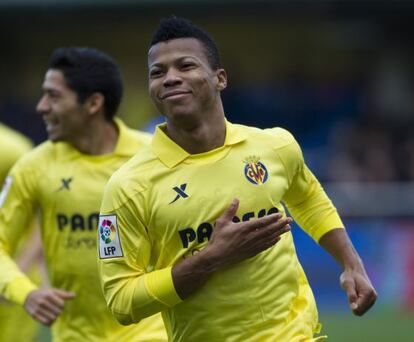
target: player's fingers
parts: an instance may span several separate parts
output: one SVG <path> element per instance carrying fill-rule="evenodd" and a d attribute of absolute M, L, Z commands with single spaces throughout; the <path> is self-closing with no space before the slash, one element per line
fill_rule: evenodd
<path fill-rule="evenodd" d="M 355 314 L 360 316 L 362 315 L 370 309 L 374 304 L 377 298 L 377 294 L 375 290 L 371 288 L 364 293 L 358 296 L 357 303 L 357 308 L 354 312 Z"/>
<path fill-rule="evenodd" d="M 291 231 L 291 226 L 288 224 L 285 225 L 275 230 L 274 234 L 271 235 L 275 237 L 280 237 L 281 235 L 286 233 L 290 231 Z"/>
<path fill-rule="evenodd" d="M 266 230 L 258 230 L 253 233 L 250 234 L 251 238 L 258 241 L 263 241 L 263 243 L 266 243 L 266 241 L 270 241 L 279 237 L 283 234 L 284 234 L 290 231 L 291 229 L 290 225 L 287 224 L 281 228 L 269 227 L 271 228 L 266 228 Z"/>
<path fill-rule="evenodd" d="M 290 227 L 291 226 L 287 225 L 281 230 L 274 230 L 269 233 L 271 234 L 265 234 L 260 230 L 259 229 L 256 233 L 261 235 L 259 235 L 253 236 L 255 235 L 250 233 L 252 246 L 254 250 L 258 250 L 258 251 L 267 249 L 274 245 L 279 241 L 281 240 L 281 235 L 289 231 L 290 231 Z"/>
<path fill-rule="evenodd" d="M 46 307 L 57 315 L 58 315 L 63 311 L 64 307 L 64 300 L 57 295 L 53 293 L 48 296 L 48 301 L 49 302 L 45 303 L 45 307 Z"/>
<path fill-rule="evenodd" d="M 42 307 L 41 309 L 37 311 L 35 315 L 39 317 L 41 317 L 51 323 L 48 324 L 50 324 L 55 321 L 58 316 L 58 315 L 46 308 Z"/>
<path fill-rule="evenodd" d="M 353 278 L 341 276 L 341 287 L 343 288 L 347 295 L 350 308 L 353 311 L 357 309 L 358 307 L 357 301 L 358 297 L 356 291 L 355 282 Z"/>
<path fill-rule="evenodd" d="M 235 198 L 232 202 L 229 208 L 218 218 L 216 222 L 216 226 L 220 226 L 219 227 L 223 226 L 229 222 L 231 222 L 232 221 L 234 216 L 235 216 L 239 206 L 239 200 Z"/>
<path fill-rule="evenodd" d="M 59 297 L 65 300 L 72 299 L 76 297 L 76 294 L 74 292 L 70 292 L 59 289 L 53 289 L 53 292 Z"/>
<path fill-rule="evenodd" d="M 256 219 L 245 222 L 242 222 L 243 228 L 242 228 L 246 233 L 254 231 L 260 229 L 264 228 L 272 224 L 280 223 L 281 220 L 283 215 L 280 213 L 276 213 Z"/>
<path fill-rule="evenodd" d="M 286 218 L 279 220 L 273 224 L 272 225 L 276 235 L 280 235 L 286 232 L 291 230 L 291 226 L 290 225 L 293 221 L 294 220 L 290 217 L 286 217 Z"/>
<path fill-rule="evenodd" d="M 32 317 L 34 318 L 34 319 L 47 326 L 48 326 L 52 325 L 55 320 L 56 319 L 50 318 L 42 313 L 39 313 Z"/>
<path fill-rule="evenodd" d="M 64 299 L 60 297 L 57 293 L 53 292 L 51 293 L 50 293 L 48 297 L 51 303 L 58 308 L 62 310 L 64 307 Z"/>
<path fill-rule="evenodd" d="M 49 321 L 50 322 L 46 317 L 40 315 L 37 315 L 33 316 L 34 319 L 44 325 L 48 326 L 50 325 Z"/>
<path fill-rule="evenodd" d="M 289 217 L 281 219 L 272 222 L 263 227 L 254 229 L 252 232 L 256 235 L 256 239 L 258 237 L 264 236 L 277 235 L 275 236 L 285 233 L 291 229 L 290 224 L 293 220 Z"/>

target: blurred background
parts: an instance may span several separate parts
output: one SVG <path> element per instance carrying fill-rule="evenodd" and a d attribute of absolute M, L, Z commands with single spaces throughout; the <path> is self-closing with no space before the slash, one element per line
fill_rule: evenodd
<path fill-rule="evenodd" d="M 0 0 L 0 121 L 22 132 L 38 144 L 47 138 L 42 121 L 34 109 L 41 92 L 40 88 L 51 52 L 58 46 L 88 46 L 100 49 L 115 57 L 123 71 L 126 91 L 120 112 L 125 121 L 133 127 L 150 130 L 161 119 L 148 98 L 146 59 L 148 42 L 160 19 L 174 14 L 188 18 L 211 33 L 218 43 L 229 79 L 228 89 L 223 92 L 225 110 L 229 121 L 262 127 L 284 126 L 293 133 L 303 148 L 306 162 L 321 181 L 338 208 L 379 294 L 377 305 L 363 318 L 353 317 L 347 307 L 347 301 L 339 286 L 339 267 L 298 228 L 294 230 L 298 253 L 310 280 L 318 302 L 323 330 L 335 341 L 414 341 L 414 46 L 413 41 L 414 1 L 406 0 L 317 0 L 231 1 L 183 0 L 179 1 L 143 0 Z M 48 341 L 48 331 L 44 329 L 39 333 L 38 341 Z"/>

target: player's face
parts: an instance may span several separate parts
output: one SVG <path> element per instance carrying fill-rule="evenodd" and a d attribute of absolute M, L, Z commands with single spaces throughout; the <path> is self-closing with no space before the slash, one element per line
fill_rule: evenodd
<path fill-rule="evenodd" d="M 82 105 L 78 103 L 77 94 L 66 85 L 65 77 L 61 71 L 56 69 L 49 69 L 46 73 L 42 87 L 43 94 L 37 105 L 36 110 L 41 114 L 46 126 L 48 136 L 51 141 L 66 141 L 70 142 L 76 138 L 77 134 L 81 129 L 85 122 L 86 115 Z"/>
<path fill-rule="evenodd" d="M 223 69 L 213 70 L 209 64 L 203 46 L 197 39 L 191 38 L 181 38 L 155 44 L 149 51 L 148 59 L 149 71 L 149 91 L 152 99 L 159 112 L 168 118 L 177 119 L 188 117 L 190 115 L 202 115 L 207 112 L 216 105 L 220 95 L 220 91 L 224 89 L 226 85 L 226 75 Z"/>

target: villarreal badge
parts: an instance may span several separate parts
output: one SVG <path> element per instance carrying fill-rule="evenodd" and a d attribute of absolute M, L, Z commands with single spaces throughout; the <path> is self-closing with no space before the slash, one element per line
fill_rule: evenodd
<path fill-rule="evenodd" d="M 249 156 L 242 161 L 245 163 L 244 172 L 245 176 L 249 182 L 256 185 L 260 185 L 265 183 L 268 179 L 268 172 L 264 164 L 260 162 L 260 158 L 255 156 Z"/>

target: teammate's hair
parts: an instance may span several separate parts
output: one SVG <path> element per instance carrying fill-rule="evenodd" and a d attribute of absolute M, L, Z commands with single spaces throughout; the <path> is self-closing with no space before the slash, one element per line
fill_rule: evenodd
<path fill-rule="evenodd" d="M 196 26 L 188 20 L 183 18 L 173 16 L 173 17 L 162 19 L 149 44 L 149 48 L 158 43 L 181 38 L 195 38 L 201 43 L 204 48 L 207 59 L 212 69 L 216 70 L 222 67 L 220 60 L 220 56 L 218 48 L 212 37 L 204 30 Z"/>
<path fill-rule="evenodd" d="M 113 118 L 117 111 L 123 94 L 123 84 L 121 72 L 116 62 L 108 55 L 98 50 L 92 48 L 68 47 L 62 47 L 55 50 L 52 54 L 49 64 L 50 68 L 60 70 L 64 75 L 66 83 L 77 95 L 79 103 L 82 103 L 95 92 L 101 93 L 104 97 L 104 106 L 103 104 L 105 118 L 109 121 Z"/>

